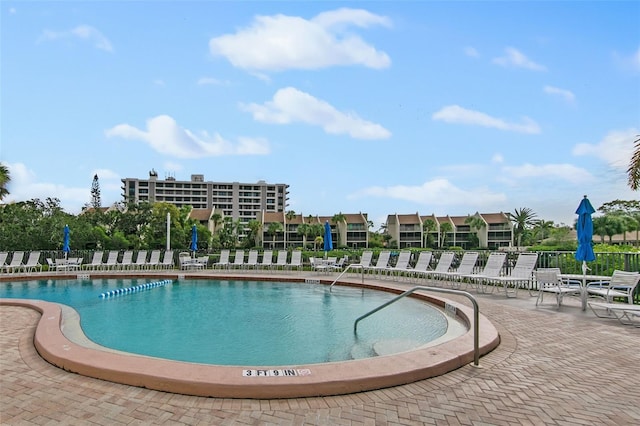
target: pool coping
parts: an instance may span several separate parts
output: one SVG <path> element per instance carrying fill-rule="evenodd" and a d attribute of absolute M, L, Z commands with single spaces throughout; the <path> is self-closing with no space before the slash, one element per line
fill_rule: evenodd
<path fill-rule="evenodd" d="M 417 292 L 412 296 L 444 307 L 445 303 L 455 307 L 457 317 L 470 326 L 468 332 L 444 343 L 395 354 L 356 360 L 318 364 L 282 366 L 223 366 L 182 362 L 102 350 L 78 344 L 66 337 L 62 330 L 65 320 L 63 306 L 56 303 L 25 299 L 0 299 L 0 305 L 21 306 L 36 310 L 41 314 L 34 336 L 34 344 L 40 356 L 51 364 L 70 372 L 118 383 L 180 394 L 209 397 L 263 399 L 309 397 L 347 394 L 401 385 L 441 375 L 473 362 L 473 308 L 453 301 Z M 487 353 L 499 346 L 500 338 L 497 330 L 485 316 L 479 314 L 479 342 L 480 356 Z M 237 275 L 181 274 L 179 278 L 234 279 L 263 279 L 269 281 L 304 282 L 304 277 L 270 277 Z M 367 288 L 398 293 L 407 290 L 389 283 L 357 282 L 340 280 L 339 285 Z M 23 279 L 59 279 L 64 277 L 56 276 L 21 277 Z M 332 281 L 319 279 L 320 284 L 329 285 Z M 98 274 L 91 274 L 93 278 L 100 278 Z M 161 273 L 154 276 L 168 277 Z"/>

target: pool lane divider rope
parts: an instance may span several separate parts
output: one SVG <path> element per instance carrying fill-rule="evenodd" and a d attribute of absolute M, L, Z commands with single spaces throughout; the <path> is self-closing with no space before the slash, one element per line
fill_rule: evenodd
<path fill-rule="evenodd" d="M 142 284 L 135 286 L 123 288 L 118 289 L 106 292 L 100 294 L 99 298 L 107 298 L 135 293 L 142 291 L 149 290 L 155 288 L 164 286 L 168 284 L 172 284 L 173 280 L 170 279 Z"/>

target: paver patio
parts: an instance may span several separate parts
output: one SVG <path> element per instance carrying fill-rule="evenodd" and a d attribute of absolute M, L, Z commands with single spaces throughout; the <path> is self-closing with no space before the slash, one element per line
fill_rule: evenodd
<path fill-rule="evenodd" d="M 617 320 L 598 319 L 590 312 L 581 312 L 578 300 L 566 300 L 559 311 L 552 303 L 535 308 L 535 299 L 521 291 L 516 299 L 506 299 L 500 295 L 477 295 L 482 313 L 492 320 L 501 335 L 501 345 L 481 360 L 479 369 L 469 365 L 442 376 L 397 387 L 341 396 L 271 400 L 205 398 L 172 394 L 107 382 L 66 372 L 47 363 L 35 351 L 32 340 L 39 314 L 27 308 L 0 306 L 0 424 L 13 425 L 69 424 L 74 425 L 196 425 L 409 425 L 432 424 L 474 425 L 551 424 L 582 425 L 640 425 L 640 328 L 621 325 Z"/>

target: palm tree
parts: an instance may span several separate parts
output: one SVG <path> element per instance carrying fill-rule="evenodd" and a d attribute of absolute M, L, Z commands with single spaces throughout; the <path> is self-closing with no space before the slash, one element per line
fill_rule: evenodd
<path fill-rule="evenodd" d="M 424 247 L 426 248 L 428 245 L 429 237 L 433 232 L 437 230 L 437 226 L 434 220 L 430 219 L 426 219 L 422 224 L 423 233 L 424 237 Z"/>
<path fill-rule="evenodd" d="M 340 212 L 339 213 L 334 215 L 330 221 L 337 225 L 336 227 L 337 233 L 337 246 L 339 247 L 341 242 L 340 239 L 340 229 L 338 225 L 340 223 L 345 223 L 347 218 L 346 219 L 346 215 L 345 215 Z"/>
<path fill-rule="evenodd" d="M 537 242 L 541 242 L 545 239 L 550 235 L 551 231 L 554 227 L 554 221 L 545 221 L 544 219 L 540 219 L 535 222 L 534 229 L 534 234 L 537 238 Z"/>
<path fill-rule="evenodd" d="M 272 236 L 272 248 L 275 248 L 275 238 L 277 233 L 283 230 L 282 225 L 280 222 L 270 222 L 267 229 L 267 234 Z"/>
<path fill-rule="evenodd" d="M 629 166 L 628 171 L 628 183 L 632 190 L 637 191 L 640 187 L 640 135 L 637 135 L 635 142 L 635 149 L 632 155 Z"/>
<path fill-rule="evenodd" d="M 0 201 L 6 197 L 9 193 L 7 186 L 11 180 L 9 172 L 8 167 L 3 164 L 0 164 Z"/>
<path fill-rule="evenodd" d="M 446 239 L 447 234 L 453 231 L 453 227 L 450 222 L 445 222 L 441 224 L 440 229 L 440 243 L 441 241 L 440 247 L 444 247 Z"/>
<path fill-rule="evenodd" d="M 519 209 L 515 209 L 513 213 L 508 213 L 509 219 L 513 222 L 514 226 L 514 236 L 517 242 L 517 247 L 521 247 L 522 238 L 530 227 L 534 226 L 537 215 L 533 211 L 532 209 L 525 207 Z"/>
<path fill-rule="evenodd" d="M 219 213 L 215 213 L 211 216 L 212 222 L 213 220 L 214 227 L 213 232 L 215 233 L 219 224 L 222 222 L 222 215 Z"/>
<path fill-rule="evenodd" d="M 478 235 L 480 230 L 483 229 L 486 225 L 485 221 L 478 215 L 473 215 L 475 216 L 470 216 L 465 219 L 465 224 L 469 224 L 471 231 L 475 230 L 475 236 L 479 246 L 480 244 L 480 240 Z"/>

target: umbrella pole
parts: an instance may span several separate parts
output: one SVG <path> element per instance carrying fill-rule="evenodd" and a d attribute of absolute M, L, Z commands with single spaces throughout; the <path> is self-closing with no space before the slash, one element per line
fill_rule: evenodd
<path fill-rule="evenodd" d="M 581 293 L 582 310 L 585 311 L 586 309 L 587 300 L 588 292 L 587 294 L 586 279 L 586 272 L 588 268 L 586 264 L 586 261 L 583 261 L 582 264 L 583 277 L 582 282 L 582 295 Z"/>

